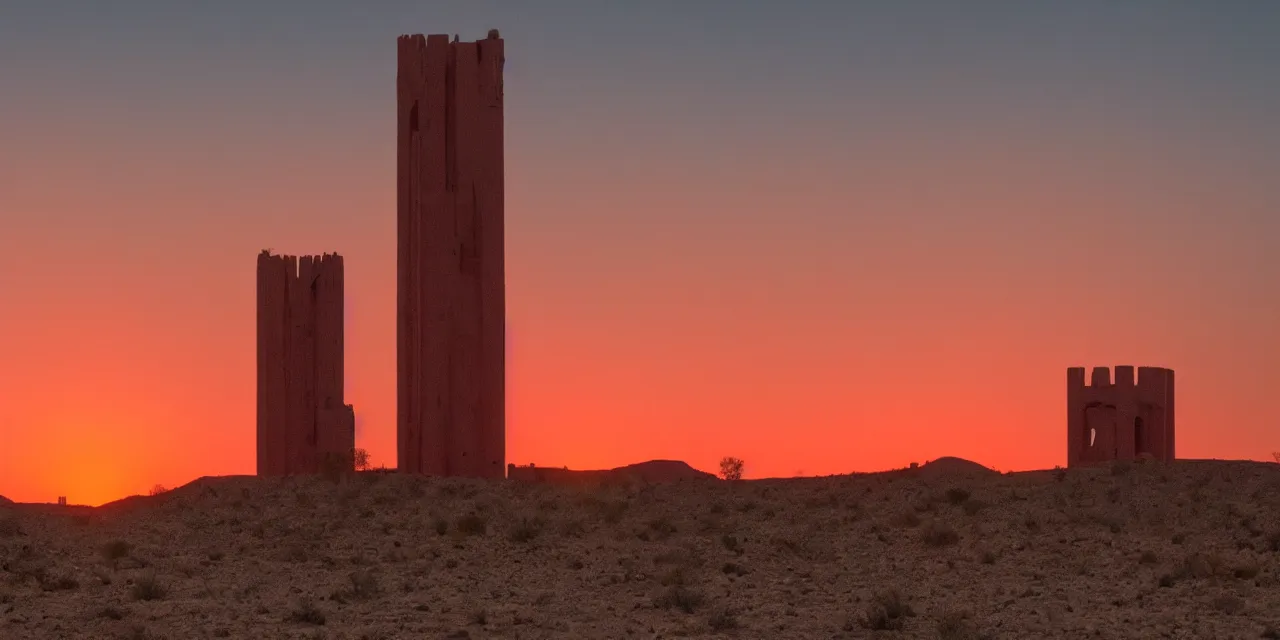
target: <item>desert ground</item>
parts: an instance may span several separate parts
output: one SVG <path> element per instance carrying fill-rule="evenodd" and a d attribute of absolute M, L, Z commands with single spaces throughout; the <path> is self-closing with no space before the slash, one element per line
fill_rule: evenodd
<path fill-rule="evenodd" d="M 0 638 L 682 638 L 1280 638 L 1280 464 L 1207 461 L 1121 463 L 1095 468 L 1000 474 L 951 458 L 915 469 L 834 477 L 730 482 L 711 480 L 583 486 L 431 479 L 372 472 L 337 478 L 206 478 L 153 497 L 136 497 L 95 509 L 46 505 L 0 505 Z"/>

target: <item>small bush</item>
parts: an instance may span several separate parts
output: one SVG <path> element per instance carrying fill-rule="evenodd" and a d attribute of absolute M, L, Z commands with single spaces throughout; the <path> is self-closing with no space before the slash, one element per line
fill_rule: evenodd
<path fill-rule="evenodd" d="M 933 521 L 928 524 L 921 532 L 921 538 L 928 546 L 939 547 L 955 544 L 959 541 L 959 535 L 955 530 L 944 524 Z"/>
<path fill-rule="evenodd" d="M 736 481 L 741 480 L 744 468 L 744 460 L 733 457 L 723 457 L 720 462 L 720 477 L 725 480 L 730 481 Z"/>
<path fill-rule="evenodd" d="M 657 598 L 655 604 L 661 608 L 666 609 L 676 608 L 687 614 L 693 614 L 706 599 L 702 593 L 683 584 L 673 584 Z"/>
<path fill-rule="evenodd" d="M 545 524 L 540 518 L 530 518 L 522 517 L 510 533 L 510 538 L 513 542 L 522 543 L 530 542 L 538 536 L 544 528 Z"/>
<path fill-rule="evenodd" d="M 953 505 L 960 505 L 967 501 L 970 497 L 970 493 L 968 490 L 961 488 L 952 488 L 947 490 L 946 495 L 947 500 Z"/>
<path fill-rule="evenodd" d="M 127 614 L 127 612 L 116 607 L 108 606 L 99 611 L 98 616 L 104 618 L 117 621 L 123 619 Z"/>
<path fill-rule="evenodd" d="M 109 561 L 114 561 L 125 558 L 130 554 L 132 549 L 130 544 L 121 540 L 113 540 L 102 546 L 102 554 L 105 559 Z"/>
<path fill-rule="evenodd" d="M 862 622 L 864 627 L 873 630 L 901 630 L 907 618 L 915 615 L 914 611 L 901 597 L 900 593 L 895 590 L 890 590 L 876 594 L 871 603 L 866 608 Z"/>
<path fill-rule="evenodd" d="M 742 555 L 744 550 L 740 542 L 736 536 L 725 534 L 721 537 L 722 545 L 728 550 L 738 555 Z"/>
<path fill-rule="evenodd" d="M 913 511 L 904 511 L 892 518 L 892 523 L 898 526 L 912 528 L 920 525 L 921 521 L 920 517 Z"/>
<path fill-rule="evenodd" d="M 727 608 L 720 608 L 713 612 L 708 619 L 708 625 L 712 631 L 723 631 L 737 629 L 739 624 L 733 612 Z"/>
<path fill-rule="evenodd" d="M 0 516 L 0 538 L 16 537 L 23 534 L 20 524 L 15 516 L 10 515 Z"/>
<path fill-rule="evenodd" d="M 150 601 L 163 599 L 166 595 L 166 591 L 162 584 L 158 581 L 155 575 L 150 572 L 139 577 L 132 587 L 132 595 L 135 600 Z"/>
<path fill-rule="evenodd" d="M 669 518 L 664 516 L 655 518 L 649 521 L 648 526 L 656 534 L 659 539 L 665 539 L 676 532 L 676 527 Z"/>
<path fill-rule="evenodd" d="M 317 608 L 311 600 L 304 599 L 299 602 L 298 607 L 293 610 L 287 617 L 287 621 L 300 624 L 308 624 L 320 626 L 325 625 L 326 621 L 326 617 L 324 613 Z"/>
<path fill-rule="evenodd" d="M 66 574 L 50 577 L 41 581 L 41 588 L 45 591 L 63 591 L 76 589 L 80 586 L 78 581 L 72 576 Z"/>
<path fill-rule="evenodd" d="M 936 629 L 939 640 L 976 640 L 980 636 L 970 621 L 966 613 L 957 611 L 948 611 L 938 618 L 936 625 Z"/>
<path fill-rule="evenodd" d="M 1243 611 L 1245 607 L 1245 603 L 1238 597 L 1229 594 L 1225 594 L 1216 598 L 1213 602 L 1214 607 L 1223 613 L 1229 615 L 1235 615 Z"/>
<path fill-rule="evenodd" d="M 455 527 L 458 532 L 464 535 L 474 536 L 475 535 L 485 535 L 487 528 L 487 522 L 484 517 L 475 513 L 460 516 L 455 522 Z"/>
<path fill-rule="evenodd" d="M 360 570 L 349 574 L 349 580 L 351 584 L 350 592 L 353 598 L 362 599 L 367 599 L 375 596 L 380 592 L 380 588 L 376 574 L 368 570 Z"/>

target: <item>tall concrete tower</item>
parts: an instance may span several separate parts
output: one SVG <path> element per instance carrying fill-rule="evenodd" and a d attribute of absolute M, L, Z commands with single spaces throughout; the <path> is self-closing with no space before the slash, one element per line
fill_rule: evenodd
<path fill-rule="evenodd" d="M 492 30 L 486 39 L 475 42 L 450 42 L 448 35 L 411 35 L 398 38 L 397 115 L 398 168 L 397 413 L 398 467 L 401 471 L 434 475 L 500 478 L 505 474 L 505 311 L 503 79 L 504 41 Z"/>

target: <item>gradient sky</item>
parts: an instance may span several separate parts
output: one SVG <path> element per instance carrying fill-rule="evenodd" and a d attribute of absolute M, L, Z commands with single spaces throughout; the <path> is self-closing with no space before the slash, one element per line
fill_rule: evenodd
<path fill-rule="evenodd" d="M 723 454 L 745 458 L 749 477 L 876 470 L 953 454 L 1005 470 L 1065 465 L 1065 367 L 1124 364 L 1164 366 L 1177 370 L 1179 456 L 1263 459 L 1280 447 L 1280 122 L 1280 3 L 1236 1 L 879 2 L 581 1 L 24 1 L 0 3 L 0 493 L 19 500 L 97 503 L 206 475 L 254 472 L 255 254 L 342 252 L 347 264 L 347 395 L 358 414 L 357 440 L 379 464 L 395 462 L 395 36 L 404 33 L 456 33 L 473 40 L 498 27 L 507 41 L 506 85 L 509 354 L 508 461 L 594 468 L 672 457 L 712 471 Z"/>

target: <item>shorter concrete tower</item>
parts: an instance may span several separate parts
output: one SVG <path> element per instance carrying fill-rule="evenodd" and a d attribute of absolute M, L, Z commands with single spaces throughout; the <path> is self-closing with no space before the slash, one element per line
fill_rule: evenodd
<path fill-rule="evenodd" d="M 1108 367 L 1094 367 L 1089 385 L 1085 385 L 1085 368 L 1075 367 L 1067 369 L 1067 389 L 1068 467 L 1117 460 L 1132 460 L 1144 454 L 1162 461 L 1175 460 L 1174 372 L 1170 369 L 1151 367 L 1138 367 L 1136 384 L 1133 366 L 1116 366 L 1114 384 Z"/>
<path fill-rule="evenodd" d="M 354 414 L 352 406 L 344 403 L 344 307 L 343 258 L 335 253 L 321 256 L 276 256 L 264 250 L 257 259 L 257 475 L 280 475 L 317 473 L 326 462 L 350 467 L 354 448 Z"/>

